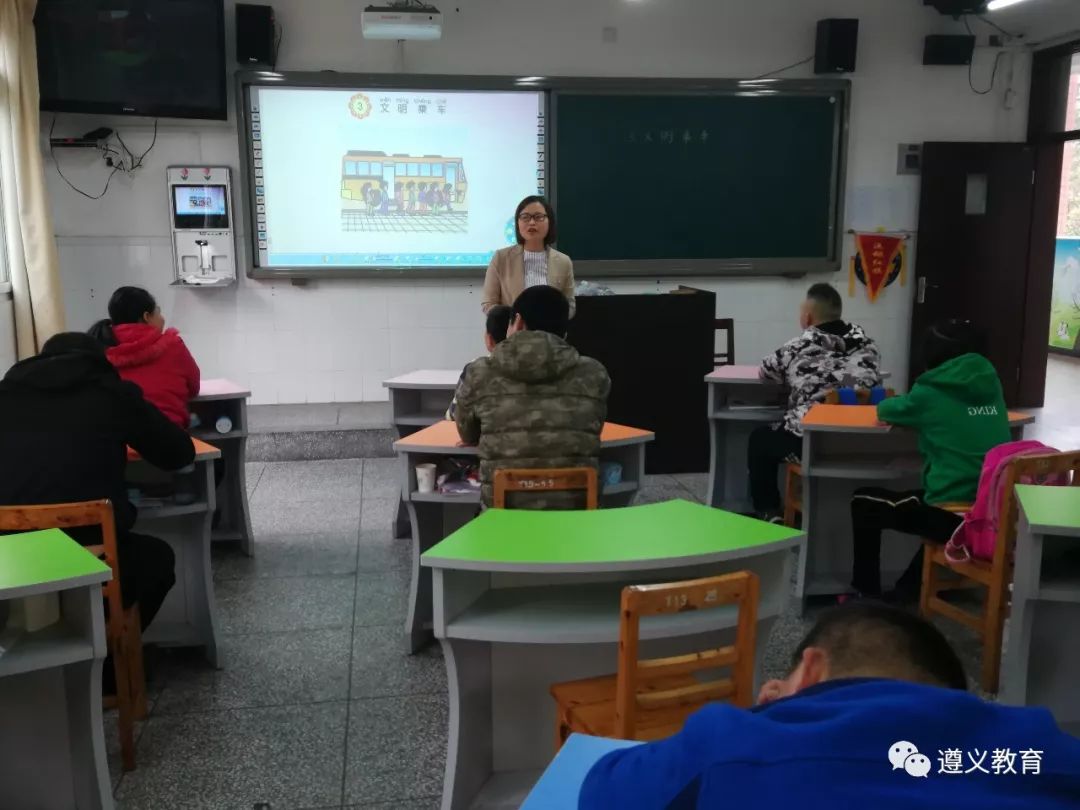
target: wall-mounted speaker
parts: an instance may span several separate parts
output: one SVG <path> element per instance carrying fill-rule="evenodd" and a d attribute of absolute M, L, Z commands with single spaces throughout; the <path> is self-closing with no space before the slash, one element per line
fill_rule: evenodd
<path fill-rule="evenodd" d="M 856 65 L 859 19 L 821 19 L 817 25 L 817 31 L 814 70 L 816 74 L 832 74 L 854 72 Z"/>
<path fill-rule="evenodd" d="M 235 9 L 237 62 L 244 65 L 273 65 L 275 61 L 275 24 L 272 6 L 265 5 L 243 4 L 238 3 Z"/>
<path fill-rule="evenodd" d="M 976 40 L 974 36 L 962 35 L 930 35 L 925 38 L 923 65 L 946 65 L 957 66 L 970 65 L 973 57 Z"/>

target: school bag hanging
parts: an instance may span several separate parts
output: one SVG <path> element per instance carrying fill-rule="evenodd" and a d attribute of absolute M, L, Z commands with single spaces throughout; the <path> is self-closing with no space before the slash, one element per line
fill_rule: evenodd
<path fill-rule="evenodd" d="M 1004 491 L 1007 470 L 1010 462 L 1020 457 L 1051 454 L 1060 452 L 1035 440 L 1024 440 L 1004 443 L 992 449 L 986 454 L 980 475 L 976 498 L 971 510 L 964 515 L 963 521 L 945 546 L 945 558 L 952 563 L 961 563 L 974 559 L 992 562 L 996 547 L 1001 511 L 1008 493 Z M 1068 474 L 1056 473 L 1043 476 L 1023 475 L 1015 483 L 1059 486 L 1069 484 Z"/>

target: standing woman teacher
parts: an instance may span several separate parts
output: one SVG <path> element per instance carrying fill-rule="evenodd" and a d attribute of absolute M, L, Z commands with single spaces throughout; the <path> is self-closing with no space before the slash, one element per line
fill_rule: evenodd
<path fill-rule="evenodd" d="M 486 272 L 481 309 L 486 313 L 492 307 L 498 305 L 512 306 L 517 297 L 528 287 L 548 285 L 560 290 L 568 301 L 572 318 L 575 310 L 573 263 L 568 256 L 550 247 L 557 237 L 554 210 L 543 196 L 528 196 L 518 204 L 515 214 L 517 245 L 496 251 Z"/>

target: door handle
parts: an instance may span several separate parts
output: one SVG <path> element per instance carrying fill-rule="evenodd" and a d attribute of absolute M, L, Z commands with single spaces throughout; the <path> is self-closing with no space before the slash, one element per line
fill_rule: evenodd
<path fill-rule="evenodd" d="M 918 278 L 917 287 L 917 304 L 924 304 L 925 300 L 927 283 L 925 275 Z"/>

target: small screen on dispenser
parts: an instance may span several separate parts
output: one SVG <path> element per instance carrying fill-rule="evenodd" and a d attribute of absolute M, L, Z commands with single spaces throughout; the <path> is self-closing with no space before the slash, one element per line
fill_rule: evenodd
<path fill-rule="evenodd" d="M 225 185 L 175 185 L 173 189 L 174 195 L 174 220 L 176 229 L 229 228 L 226 192 Z"/>
<path fill-rule="evenodd" d="M 180 216 L 195 216 L 199 217 L 221 215 L 226 213 L 225 187 L 218 185 L 213 186 L 174 186 L 176 214 Z"/>

